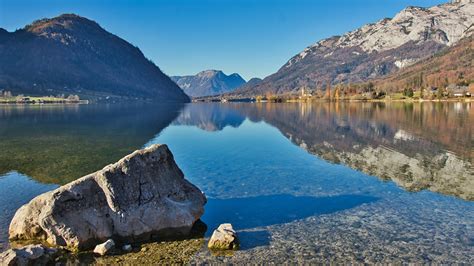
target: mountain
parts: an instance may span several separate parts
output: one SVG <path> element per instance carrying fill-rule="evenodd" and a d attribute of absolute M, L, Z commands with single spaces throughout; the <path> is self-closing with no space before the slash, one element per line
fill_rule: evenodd
<path fill-rule="evenodd" d="M 137 99 L 150 99 L 169 102 L 188 102 L 189 98 L 183 91 L 136 47 L 103 29 L 94 21 L 72 14 L 65 14 L 54 18 L 38 20 L 22 29 L 10 33 L 2 29 L 0 31 L 0 82 L 0 88 L 9 90 L 16 94 L 38 95 L 77 94 L 84 98 L 95 99 L 108 98 Z"/>
<path fill-rule="evenodd" d="M 263 80 L 259 78 L 252 78 L 247 82 L 236 89 L 237 90 L 246 90 L 247 88 L 251 88 L 260 84 Z"/>
<path fill-rule="evenodd" d="M 206 70 L 199 73 L 195 75 L 183 76 L 172 76 L 171 78 L 183 89 L 185 93 L 192 97 L 211 96 L 220 94 L 230 92 L 242 85 L 245 84 L 245 80 L 238 74 L 236 73 L 229 75 L 224 74 L 222 71 L 216 70 Z"/>
<path fill-rule="evenodd" d="M 340 36 L 336 36 L 322 40 L 308 47 L 292 58 L 275 73 L 264 79 L 262 83 L 252 87 L 237 90 L 233 95 L 248 96 L 267 94 L 284 94 L 297 90 L 303 86 L 314 88 L 324 87 L 327 82 L 335 83 L 357 83 L 380 77 L 397 71 L 456 43 L 463 38 L 472 35 L 474 19 L 474 4 L 469 0 L 459 0 L 452 3 L 447 3 L 429 8 L 413 7 L 408 7 L 400 12 L 393 19 L 386 18 L 372 24 L 368 24 L 358 29 Z"/>
<path fill-rule="evenodd" d="M 383 88 L 387 91 L 396 88 L 401 88 L 407 84 L 411 84 L 422 76 L 425 87 L 437 87 L 435 88 L 445 87 L 450 84 L 455 84 L 464 81 L 474 80 L 474 70 L 473 66 L 474 54 L 474 36 L 469 36 L 457 42 L 458 43 L 414 64 L 404 68 L 394 73 L 374 81 L 377 87 Z"/>

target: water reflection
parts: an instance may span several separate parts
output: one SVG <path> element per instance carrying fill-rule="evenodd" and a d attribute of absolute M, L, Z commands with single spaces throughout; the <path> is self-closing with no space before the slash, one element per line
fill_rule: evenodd
<path fill-rule="evenodd" d="M 167 143 L 188 179 L 204 191 L 209 199 L 203 220 L 209 227 L 209 233 L 221 222 L 232 222 L 241 235 L 243 250 L 222 261 L 201 249 L 190 263 L 201 264 L 220 262 L 242 264 L 255 262 L 255 258 L 275 264 L 296 263 L 358 262 L 363 263 L 469 263 L 473 261 L 474 202 L 444 195 L 452 195 L 469 200 L 473 199 L 473 153 L 472 149 L 473 111 L 470 103 L 434 103 L 414 104 L 392 103 L 250 104 L 189 104 L 184 107 L 128 106 L 108 106 L 0 107 L 0 173 L 9 172 L 0 181 L 0 199 L 7 210 L 0 218 L 0 241 L 6 241 L 7 226 L 15 210 L 34 196 L 53 187 L 38 183 L 28 177 L 44 182 L 63 183 L 98 169 L 132 151 L 152 143 Z M 424 189 L 437 192 L 406 193 Z"/>
<path fill-rule="evenodd" d="M 391 180 L 407 190 L 416 191 L 426 189 L 470 200 L 474 200 L 473 139 L 474 125 L 471 121 L 474 113 L 471 103 L 329 103 L 303 104 L 244 104 L 190 104 L 185 107 L 177 105 L 99 105 L 1 106 L 0 114 L 0 174 L 17 171 L 45 183 L 63 184 L 102 167 L 141 147 L 170 124 L 179 125 L 192 125 L 209 132 L 221 131 L 227 126 L 237 128 L 247 119 L 254 122 L 263 121 L 278 128 L 282 134 L 298 146 L 329 162 L 342 164 L 385 180 Z"/>
<path fill-rule="evenodd" d="M 201 129 L 209 132 L 222 130 L 225 126 L 239 127 L 245 119 L 245 117 L 240 110 L 234 108 L 234 105 L 218 104 L 201 104 L 197 105 L 188 105 L 188 107 L 184 109 L 180 115 L 173 124 L 180 125 L 189 125 L 196 126 Z"/>
<path fill-rule="evenodd" d="M 178 105 L 38 105 L 31 106 L 0 106 L 0 175 L 15 170 L 43 183 L 63 184 L 100 169 L 110 163 L 114 162 L 140 147 L 172 122 L 179 114 L 183 106 Z"/>
<path fill-rule="evenodd" d="M 264 121 L 278 128 L 287 138 L 300 147 L 317 156 L 333 163 L 342 164 L 382 179 L 394 181 L 400 186 L 410 191 L 418 191 L 426 189 L 474 201 L 473 139 L 474 125 L 470 122 L 474 115 L 471 103 L 348 103 L 314 104 L 204 104 L 189 105 L 182 114 L 194 114 L 179 117 L 176 122 L 208 128 L 221 129 L 228 125 L 235 127 L 242 123 L 246 117 L 255 122 Z"/>
<path fill-rule="evenodd" d="M 53 184 L 45 185 L 31 180 L 27 177 L 16 172 L 10 172 L 5 175 L 0 175 L 0 204 L 1 208 L 0 215 L 0 251 L 8 246 L 7 240 L 8 238 L 8 229 L 10 221 L 19 207 L 26 203 L 39 194 L 55 189 L 58 186 Z"/>

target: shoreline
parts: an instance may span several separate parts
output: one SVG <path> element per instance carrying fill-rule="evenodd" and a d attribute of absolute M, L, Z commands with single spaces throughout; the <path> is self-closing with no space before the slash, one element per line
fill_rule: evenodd
<path fill-rule="evenodd" d="M 193 99 L 192 103 L 201 103 L 205 102 L 210 103 L 214 102 L 227 103 L 237 103 L 235 102 L 244 103 L 246 102 L 251 103 L 315 103 L 319 103 L 323 102 L 332 103 L 346 102 L 350 103 L 363 102 L 376 102 L 387 103 L 394 102 L 413 103 L 434 102 L 432 103 L 440 102 L 469 103 L 473 101 L 474 99 L 470 98 L 452 98 L 448 99 L 341 99 L 337 100 L 321 99 L 302 99 L 280 100 L 263 100 L 259 101 L 247 99 L 228 99 L 224 101 L 215 99 L 217 100 L 210 99 L 206 100 L 202 99 Z"/>
<path fill-rule="evenodd" d="M 38 102 L 34 101 L 30 102 L 4 102 L 0 101 L 0 105 L 58 105 L 77 104 L 89 104 L 89 101 L 87 100 L 82 100 L 80 101 L 73 101 L 75 102 L 67 101 L 60 101 L 42 102 Z"/>
<path fill-rule="evenodd" d="M 383 103 L 390 102 L 399 102 L 412 103 L 433 102 L 469 102 L 473 101 L 469 98 L 465 98 L 459 99 L 454 98 L 450 99 L 351 99 L 329 100 L 322 99 L 300 100 L 288 100 L 284 102 L 385 102 Z"/>

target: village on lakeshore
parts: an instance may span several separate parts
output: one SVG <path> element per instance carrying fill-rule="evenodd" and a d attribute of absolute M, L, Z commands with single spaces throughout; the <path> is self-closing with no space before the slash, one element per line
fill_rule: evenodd
<path fill-rule="evenodd" d="M 474 94 L 474 82 L 468 85 L 462 84 L 450 84 L 444 87 L 437 87 L 431 86 L 427 88 L 421 88 L 417 89 L 409 88 L 405 89 L 401 92 L 388 93 L 383 90 L 376 89 L 373 84 L 369 83 L 363 90 L 365 92 L 360 92 L 360 86 L 342 85 L 336 85 L 332 90 L 330 86 L 326 90 L 318 89 L 311 89 L 307 87 L 302 87 L 293 94 L 273 95 L 269 94 L 265 95 L 247 98 L 238 98 L 230 96 L 202 97 L 194 98 L 193 102 L 250 102 L 301 102 L 324 101 L 399 101 L 411 102 L 416 101 L 420 102 L 425 101 L 472 101 L 471 98 Z"/>
<path fill-rule="evenodd" d="M 78 104 L 87 104 L 89 100 L 81 100 L 78 95 L 71 95 L 65 96 L 67 95 L 47 96 L 26 96 L 21 94 L 19 95 L 13 95 L 11 91 L 5 90 L 0 90 L 0 104 L 67 104 L 71 103 Z"/>

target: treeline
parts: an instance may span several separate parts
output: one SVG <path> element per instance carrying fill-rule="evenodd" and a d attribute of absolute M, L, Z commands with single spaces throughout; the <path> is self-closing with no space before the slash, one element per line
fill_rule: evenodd
<path fill-rule="evenodd" d="M 345 84 L 329 85 L 324 88 L 311 89 L 305 86 L 299 89 L 305 93 L 302 93 L 296 90 L 292 93 L 281 95 L 275 95 L 269 94 L 257 96 L 255 100 L 260 101 L 282 102 L 292 100 L 309 100 L 314 99 L 337 100 L 367 100 L 396 99 L 394 100 L 411 98 L 416 99 L 434 100 L 437 99 L 446 99 L 456 97 L 470 97 L 474 90 L 474 83 L 470 83 L 463 80 L 456 83 L 450 83 L 447 79 L 439 86 L 435 86 L 428 83 L 424 83 L 421 75 L 419 78 L 407 84 L 398 86 L 394 84 L 378 84 L 374 82 L 370 82 L 359 84 Z"/>
<path fill-rule="evenodd" d="M 41 97 L 33 96 L 27 96 L 20 94 L 15 96 L 11 91 L 7 90 L 0 90 L 0 103 L 78 103 L 82 101 L 78 95 L 70 95 L 66 96 L 65 94 L 61 94 L 54 96 L 53 95 L 47 96 L 39 96 Z"/>
<path fill-rule="evenodd" d="M 370 81 L 358 83 L 332 84 L 328 81 L 324 84 L 319 84 L 314 87 L 304 86 L 294 87 L 293 92 L 285 95 L 260 95 L 258 99 L 273 101 L 281 101 L 299 99 L 327 99 L 331 100 L 348 99 L 383 99 L 389 97 L 392 99 L 403 99 L 407 98 L 422 99 L 443 99 L 455 97 L 470 97 L 474 92 L 474 68 L 471 66 L 474 59 L 474 46 L 473 37 L 468 37 L 461 41 L 456 45 L 448 48 L 434 55 L 411 66 L 406 67 L 388 76 Z"/>

